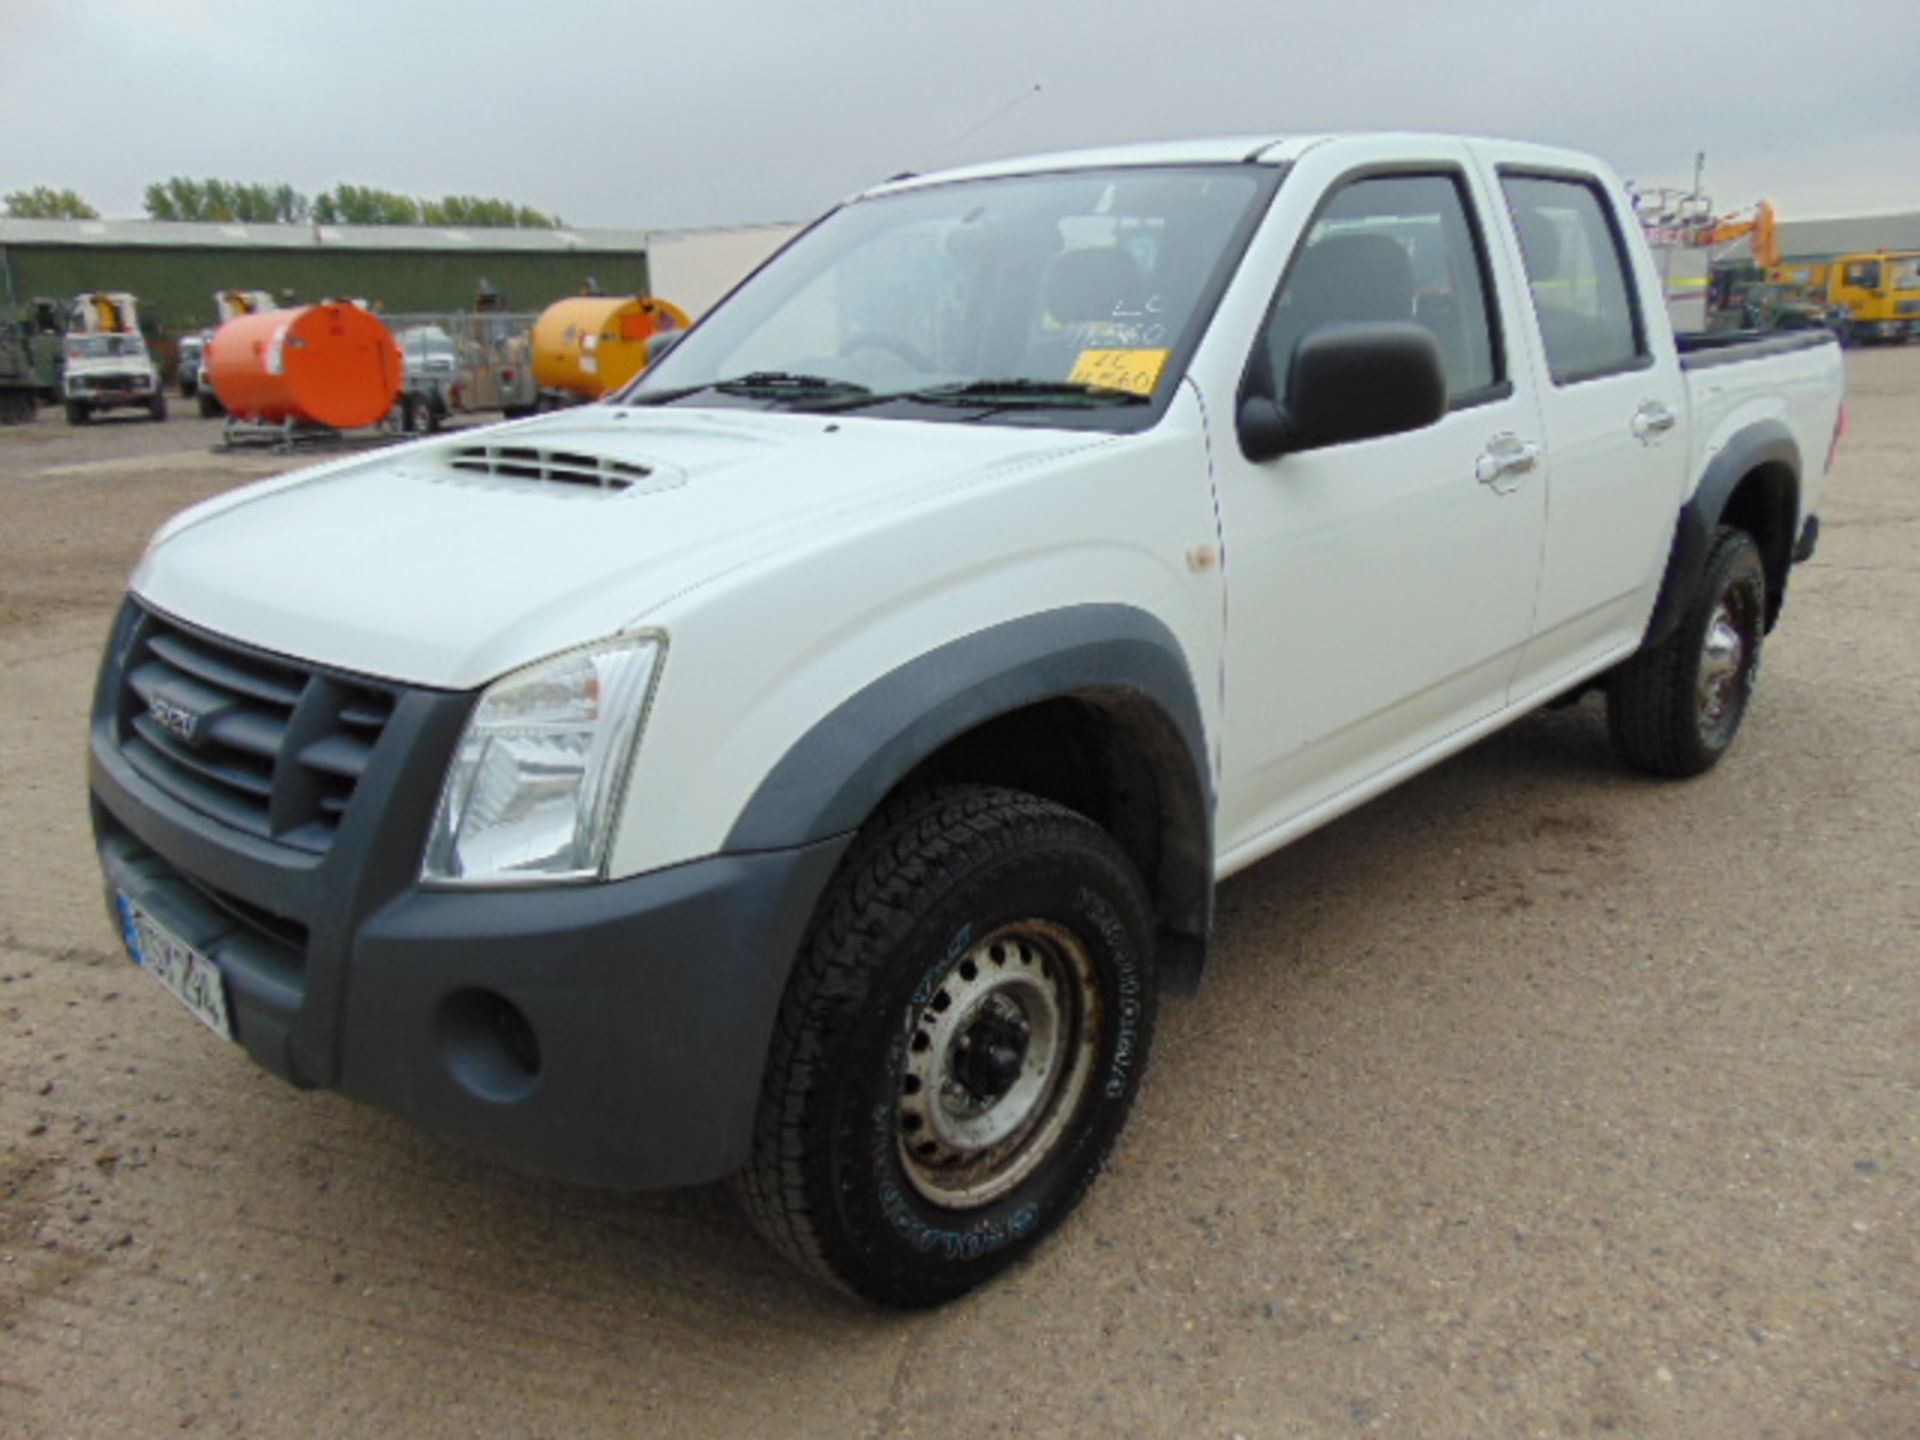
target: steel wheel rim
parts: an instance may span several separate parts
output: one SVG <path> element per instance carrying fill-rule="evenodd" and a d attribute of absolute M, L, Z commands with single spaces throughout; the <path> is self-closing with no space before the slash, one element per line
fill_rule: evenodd
<path fill-rule="evenodd" d="M 1716 606 L 1709 622 L 1703 644 L 1698 683 L 1698 701 L 1702 718 L 1709 725 L 1718 724 L 1733 703 L 1737 681 L 1744 666 L 1746 647 L 1727 599 L 1723 597 Z"/>
<path fill-rule="evenodd" d="M 907 1015 L 907 1046 L 895 1106 L 897 1149 L 906 1177 L 922 1197 L 946 1209 L 973 1209 L 990 1203 L 1020 1185 L 1056 1148 L 1089 1088 L 1100 1021 L 1093 961 L 1083 942 L 1061 925 L 1036 919 L 1017 922 L 993 933 L 956 960 Z"/>

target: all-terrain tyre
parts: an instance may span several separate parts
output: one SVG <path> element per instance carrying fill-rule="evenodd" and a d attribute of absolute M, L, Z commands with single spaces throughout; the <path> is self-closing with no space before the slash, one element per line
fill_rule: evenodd
<path fill-rule="evenodd" d="M 936 1305 L 967 1292 L 1023 1257 L 1073 1210 L 1112 1150 L 1141 1083 L 1157 1005 L 1149 896 L 1129 859 L 1103 830 L 1078 813 L 1028 794 L 990 787 L 956 787 L 888 808 L 863 832 L 823 898 L 784 997 L 766 1070 L 751 1157 L 738 1182 L 746 1212 L 761 1235 L 805 1272 L 871 1300 L 903 1308 Z"/>
<path fill-rule="evenodd" d="M 1758 673 L 1766 625 L 1766 580 L 1760 554 L 1752 538 L 1742 530 L 1722 526 L 1717 532 L 1698 587 L 1677 627 L 1664 641 L 1626 661 L 1608 678 L 1607 701 L 1610 736 L 1617 751 L 1630 765 L 1652 774 L 1680 778 L 1699 775 L 1714 767 L 1730 747 L 1748 708 Z"/>

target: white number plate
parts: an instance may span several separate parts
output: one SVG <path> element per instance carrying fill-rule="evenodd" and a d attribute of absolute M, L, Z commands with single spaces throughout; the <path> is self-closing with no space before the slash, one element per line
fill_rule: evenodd
<path fill-rule="evenodd" d="M 142 966 L 215 1033 L 230 1041 L 234 1038 L 222 976 L 216 964 L 164 928 L 123 894 L 117 898 L 132 959 Z"/>

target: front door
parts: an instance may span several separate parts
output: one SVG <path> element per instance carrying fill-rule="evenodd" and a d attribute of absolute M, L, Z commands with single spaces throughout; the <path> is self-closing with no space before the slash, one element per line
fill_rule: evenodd
<path fill-rule="evenodd" d="M 1216 450 L 1227 591 L 1221 850 L 1224 870 L 1246 862 L 1353 797 L 1370 779 L 1501 708 L 1517 656 L 1529 633 L 1546 509 L 1538 471 L 1540 432 L 1528 387 L 1511 382 L 1505 340 L 1517 317 L 1489 255 L 1473 178 L 1450 160 L 1421 173 L 1362 175 L 1337 186 L 1311 225 L 1282 280 L 1260 342 L 1281 395 L 1294 345 L 1312 328 L 1339 321 L 1400 319 L 1431 329 L 1447 366 L 1451 410 L 1430 429 L 1252 463 L 1239 454 L 1230 431 Z"/>

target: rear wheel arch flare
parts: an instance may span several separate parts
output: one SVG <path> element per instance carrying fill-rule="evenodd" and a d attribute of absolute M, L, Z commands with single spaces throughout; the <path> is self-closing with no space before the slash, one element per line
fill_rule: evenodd
<path fill-rule="evenodd" d="M 1674 631 L 1699 585 L 1718 526 L 1728 523 L 1750 531 L 1761 550 L 1768 581 L 1768 629 L 1777 620 L 1784 598 L 1796 529 L 1801 455 L 1790 430 L 1780 421 L 1767 418 L 1744 427 L 1720 448 L 1678 515 L 1667 566 L 1642 645 L 1644 650 L 1659 644 Z"/>
<path fill-rule="evenodd" d="M 1769 630 L 1779 614 L 1792 561 L 1798 510 L 1798 474 L 1780 459 L 1770 459 L 1755 466 L 1737 482 L 1719 513 L 1717 523 L 1744 530 L 1759 548 L 1767 582 L 1767 625 Z"/>

